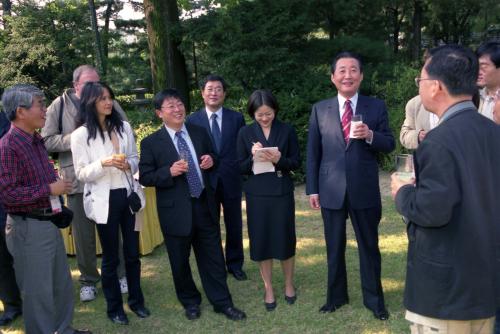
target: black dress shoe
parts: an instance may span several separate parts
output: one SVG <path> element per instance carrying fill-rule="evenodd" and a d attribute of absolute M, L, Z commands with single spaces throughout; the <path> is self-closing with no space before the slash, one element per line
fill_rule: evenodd
<path fill-rule="evenodd" d="M 141 318 L 145 318 L 149 317 L 151 313 L 150 312 L 146 307 L 142 306 L 143 307 L 138 307 L 132 310 L 137 316 Z"/>
<path fill-rule="evenodd" d="M 380 311 L 373 311 L 373 313 L 374 317 L 378 319 L 378 320 L 385 321 L 389 319 L 389 312 L 385 309 L 384 309 Z"/>
<path fill-rule="evenodd" d="M 188 320 L 194 320 L 200 318 L 201 314 L 200 308 L 199 305 L 190 305 L 185 308 L 185 316 L 186 316 Z"/>
<path fill-rule="evenodd" d="M 277 305 L 276 301 L 270 303 L 264 302 L 264 303 L 266 311 L 270 312 L 271 311 L 275 310 L 277 306 Z"/>
<path fill-rule="evenodd" d="M 74 334 L 91 334 L 93 333 L 89 330 L 85 329 L 81 330 L 74 330 Z"/>
<path fill-rule="evenodd" d="M 245 319 L 246 318 L 246 314 L 242 311 L 233 306 L 229 306 L 222 309 L 218 309 L 214 311 L 217 313 L 223 313 L 228 319 L 236 321 Z"/>
<path fill-rule="evenodd" d="M 295 302 L 297 298 L 297 296 L 296 295 L 292 296 L 287 296 L 285 293 L 285 301 L 286 301 L 288 305 L 293 305 Z"/>
<path fill-rule="evenodd" d="M 243 270 L 239 269 L 234 269 L 236 270 L 228 270 L 229 273 L 233 275 L 235 279 L 239 281 L 243 281 L 248 279 L 246 274 Z"/>
<path fill-rule="evenodd" d="M 13 322 L 16 318 L 20 316 L 23 313 L 20 311 L 6 311 L 8 312 L 4 312 L 2 316 L 0 318 L 0 326 L 6 326 Z"/>
<path fill-rule="evenodd" d="M 113 323 L 121 325 L 128 325 L 129 323 L 128 317 L 124 314 L 118 314 L 113 316 L 109 315 L 108 316 L 108 317 Z"/>
<path fill-rule="evenodd" d="M 347 302 L 343 302 L 345 303 L 335 304 L 326 304 L 322 306 L 319 310 L 320 313 L 330 313 L 334 312 L 342 306 L 347 304 Z"/>

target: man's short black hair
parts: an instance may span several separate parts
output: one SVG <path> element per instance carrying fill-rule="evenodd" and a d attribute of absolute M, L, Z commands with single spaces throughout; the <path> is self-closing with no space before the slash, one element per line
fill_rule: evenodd
<path fill-rule="evenodd" d="M 349 51 L 345 51 L 338 53 L 334 58 L 331 65 L 331 71 L 332 75 L 335 72 L 337 63 L 339 59 L 344 58 L 353 58 L 357 60 L 359 65 L 360 73 L 363 73 L 363 65 L 362 61 L 361 56 L 356 53 Z"/>
<path fill-rule="evenodd" d="M 500 68 L 500 40 L 495 40 L 497 41 L 488 41 L 481 44 L 478 48 L 476 52 L 477 57 L 479 58 L 483 56 L 488 55 L 493 63 L 494 63 L 496 68 Z"/>
<path fill-rule="evenodd" d="M 211 81 L 217 81 L 221 83 L 224 93 L 226 90 L 226 83 L 224 79 L 220 76 L 218 75 L 210 74 L 203 80 L 200 86 L 200 88 L 202 91 L 204 90 L 207 83 Z"/>
<path fill-rule="evenodd" d="M 153 102 L 155 110 L 160 110 L 164 101 L 167 99 L 172 98 L 176 99 L 184 103 L 184 102 L 180 94 L 177 90 L 172 88 L 168 88 L 161 91 L 154 95 Z"/>
<path fill-rule="evenodd" d="M 424 67 L 430 78 L 441 81 L 446 87 L 451 96 L 468 95 L 472 96 L 477 90 L 476 84 L 479 66 L 477 57 L 470 49 L 459 45 L 450 44 L 435 48 L 430 51 L 430 57 Z"/>

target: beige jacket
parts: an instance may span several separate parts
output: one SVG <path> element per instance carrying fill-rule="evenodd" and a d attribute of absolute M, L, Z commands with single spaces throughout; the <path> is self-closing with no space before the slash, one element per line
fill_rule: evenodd
<path fill-rule="evenodd" d="M 418 95 L 408 101 L 405 110 L 406 116 L 400 132 L 400 141 L 403 146 L 408 149 L 416 149 L 419 143 L 418 139 L 418 135 L 421 130 L 428 131 L 430 130 L 430 114 L 422 105 L 420 96 Z"/>

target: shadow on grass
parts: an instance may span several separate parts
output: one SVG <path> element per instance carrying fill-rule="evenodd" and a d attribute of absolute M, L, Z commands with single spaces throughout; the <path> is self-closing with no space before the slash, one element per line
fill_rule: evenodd
<path fill-rule="evenodd" d="M 275 263 L 273 283 L 278 307 L 273 313 L 265 311 L 263 303 L 263 287 L 257 263 L 250 261 L 246 228 L 244 230 L 245 268 L 250 280 L 239 282 L 228 276 L 228 283 L 235 305 L 245 311 L 248 317 L 245 321 L 233 322 L 218 314 L 214 313 L 203 292 L 193 255 L 191 259 L 191 265 L 196 283 L 203 295 L 203 301 L 201 307 L 202 315 L 200 319 L 190 322 L 184 317 L 183 310 L 176 297 L 166 251 L 163 245 L 155 249 L 153 253 L 142 258 L 142 285 L 147 307 L 152 311 L 152 317 L 145 319 L 139 319 L 125 307 L 130 319 L 130 326 L 118 326 L 111 323 L 106 316 L 105 300 L 101 288 L 95 301 L 84 303 L 79 301 L 78 273 L 75 258 L 69 258 L 75 289 L 75 311 L 74 324 L 76 328 L 89 328 L 95 333 L 287 333 L 408 333 L 408 326 L 404 318 L 404 310 L 402 304 L 406 258 L 406 240 L 405 229 L 389 198 L 384 198 L 384 210 L 380 228 L 380 246 L 382 254 L 382 282 L 387 306 L 391 314 L 390 320 L 385 322 L 377 321 L 372 315 L 370 311 L 364 308 L 362 301 L 357 247 L 351 225 L 348 223 L 347 233 L 348 241 L 346 252 L 350 303 L 332 314 L 319 314 L 318 309 L 325 301 L 327 270 L 323 226 L 319 212 L 309 210 L 303 196 L 297 196 L 297 247 L 295 279 L 298 301 L 291 307 L 284 302 L 284 283 L 279 263 Z M 22 320 L 16 320 L 12 326 L 1 329 L 6 333 L 23 333 Z"/>

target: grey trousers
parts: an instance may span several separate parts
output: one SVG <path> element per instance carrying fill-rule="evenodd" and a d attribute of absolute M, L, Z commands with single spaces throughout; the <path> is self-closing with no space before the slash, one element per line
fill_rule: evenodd
<path fill-rule="evenodd" d="M 49 221 L 44 221 L 21 217 L 9 214 L 6 223 L 6 240 L 7 246 L 14 259 L 14 267 L 17 281 L 23 301 L 23 314 L 26 334 L 44 334 L 57 332 L 59 334 L 72 334 L 74 331 L 71 325 L 74 309 L 74 301 L 72 281 L 62 237 L 58 228 Z"/>
<path fill-rule="evenodd" d="M 87 218 L 84 211 L 83 202 L 83 193 L 75 193 L 77 194 L 67 195 L 67 206 L 73 211 L 74 215 L 71 227 L 73 236 L 75 243 L 77 264 L 80 272 L 80 276 L 79 280 L 82 285 L 89 286 L 94 286 L 100 281 L 100 276 L 97 268 L 96 245 L 96 238 L 95 223 Z M 118 278 L 125 277 L 125 271 L 122 242 L 121 236 L 119 242 L 119 264 L 117 270 Z"/>

